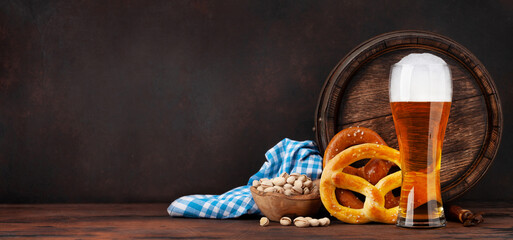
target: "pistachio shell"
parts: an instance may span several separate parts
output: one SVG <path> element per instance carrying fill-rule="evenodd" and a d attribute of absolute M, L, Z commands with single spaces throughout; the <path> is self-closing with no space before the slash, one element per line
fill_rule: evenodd
<path fill-rule="evenodd" d="M 265 180 L 267 181 L 262 181 L 261 184 L 264 188 L 267 187 L 272 187 L 273 185 L 272 181 L 270 180 Z"/>
<path fill-rule="evenodd" d="M 298 177 L 298 181 L 299 180 L 303 182 L 306 181 L 307 177 L 306 175 L 302 175 Z"/>
<path fill-rule="evenodd" d="M 285 195 L 289 196 L 293 194 L 292 192 L 294 192 L 290 189 L 285 189 L 284 192 Z"/>
<path fill-rule="evenodd" d="M 328 226 L 330 223 L 330 219 L 326 217 L 324 218 L 319 219 L 319 222 L 320 226 Z"/>
<path fill-rule="evenodd" d="M 315 219 L 312 219 L 308 220 L 308 221 L 310 225 L 310 226 L 315 227 L 319 226 L 320 222 L 319 224 L 319 220 Z"/>
<path fill-rule="evenodd" d="M 292 220 L 288 217 L 282 217 L 280 220 L 280 224 L 286 226 L 290 225 L 292 224 Z"/>
<path fill-rule="evenodd" d="M 304 219 L 296 220 L 295 218 L 294 223 L 296 227 L 298 227 L 302 228 L 307 227 L 311 226 L 310 225 L 308 221 L 309 220 Z"/>
<path fill-rule="evenodd" d="M 275 186 L 283 186 L 286 182 L 285 178 L 281 177 L 277 177 L 272 180 L 272 181 Z"/>
<path fill-rule="evenodd" d="M 256 187 L 260 186 L 260 182 L 257 180 L 253 180 L 252 185 L 252 186 Z"/>
<path fill-rule="evenodd" d="M 306 187 L 311 187 L 313 183 L 311 180 L 306 180 L 303 185 Z"/>
<path fill-rule="evenodd" d="M 303 186 L 303 182 L 299 180 L 296 180 L 293 185 L 295 186 L 293 187 L 297 187 L 302 188 Z"/>
<path fill-rule="evenodd" d="M 296 181 L 296 177 L 292 176 L 289 176 L 286 181 L 288 182 L 286 183 L 292 184 Z"/>
<path fill-rule="evenodd" d="M 303 193 L 303 189 L 300 187 L 295 186 L 291 189 L 298 194 L 302 194 Z"/>
<path fill-rule="evenodd" d="M 295 176 L 293 177 L 297 178 L 302 174 L 296 173 L 291 173 L 290 176 Z"/>
<path fill-rule="evenodd" d="M 266 217 L 262 217 L 260 220 L 260 226 L 263 226 L 264 227 L 269 225 L 269 219 Z"/>
<path fill-rule="evenodd" d="M 280 193 L 284 193 L 284 188 L 280 186 L 275 186 L 272 188 L 275 188 L 275 192 Z"/>

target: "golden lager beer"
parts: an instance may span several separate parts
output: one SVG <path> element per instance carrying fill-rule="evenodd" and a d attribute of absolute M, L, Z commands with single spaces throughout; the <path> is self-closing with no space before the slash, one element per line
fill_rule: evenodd
<path fill-rule="evenodd" d="M 402 184 L 397 225 L 403 227 L 444 227 L 446 222 L 442 205 L 440 182 L 441 157 L 443 141 L 450 111 L 452 95 L 452 84 L 450 72 L 447 65 L 442 59 L 430 54 L 410 54 L 392 67 L 390 82 L 390 103 L 399 145 L 402 171 Z"/>

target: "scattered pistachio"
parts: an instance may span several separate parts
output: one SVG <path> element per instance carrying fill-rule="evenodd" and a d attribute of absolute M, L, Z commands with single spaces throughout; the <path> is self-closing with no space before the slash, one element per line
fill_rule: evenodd
<path fill-rule="evenodd" d="M 280 220 L 280 224 L 286 226 L 291 225 L 292 223 L 292 222 L 291 218 L 287 217 L 282 217 Z"/>
<path fill-rule="evenodd" d="M 310 226 L 309 221 L 304 218 L 299 217 L 295 219 L 294 220 L 294 225 L 297 227 L 301 227 L 301 228 Z"/>
<path fill-rule="evenodd" d="M 326 217 L 324 218 L 319 219 L 319 222 L 320 226 L 328 226 L 330 223 L 330 219 Z"/>
<path fill-rule="evenodd" d="M 318 224 L 320 224 L 318 219 L 310 219 L 308 220 L 309 224 L 313 227 L 316 227 L 320 225 Z"/>
<path fill-rule="evenodd" d="M 260 226 L 264 227 L 269 225 L 269 219 L 266 217 L 262 217 L 260 220 Z"/>

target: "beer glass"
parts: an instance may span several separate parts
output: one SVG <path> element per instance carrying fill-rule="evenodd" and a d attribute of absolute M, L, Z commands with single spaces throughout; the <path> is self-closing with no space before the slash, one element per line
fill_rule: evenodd
<path fill-rule="evenodd" d="M 442 146 L 451 105 L 452 97 L 452 84 L 450 70 L 444 60 L 432 54 L 424 53 L 408 55 L 392 66 L 391 71 L 389 85 L 390 103 L 399 145 L 402 174 L 402 183 L 399 209 L 396 226 L 414 228 L 422 228 L 443 227 L 446 223 L 442 204 L 440 184 L 440 174 Z"/>

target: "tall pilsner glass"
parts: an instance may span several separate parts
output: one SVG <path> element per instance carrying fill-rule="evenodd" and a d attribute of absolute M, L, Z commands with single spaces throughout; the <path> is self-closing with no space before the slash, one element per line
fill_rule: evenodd
<path fill-rule="evenodd" d="M 424 228 L 443 227 L 446 223 L 442 203 L 440 183 L 440 174 L 442 146 L 450 110 L 452 97 L 452 84 L 450 70 L 445 61 L 434 55 L 427 53 L 421 54 L 410 54 L 392 66 L 389 85 L 390 101 L 400 152 L 402 175 L 402 187 L 397 222 L 397 226 L 413 228 Z"/>

